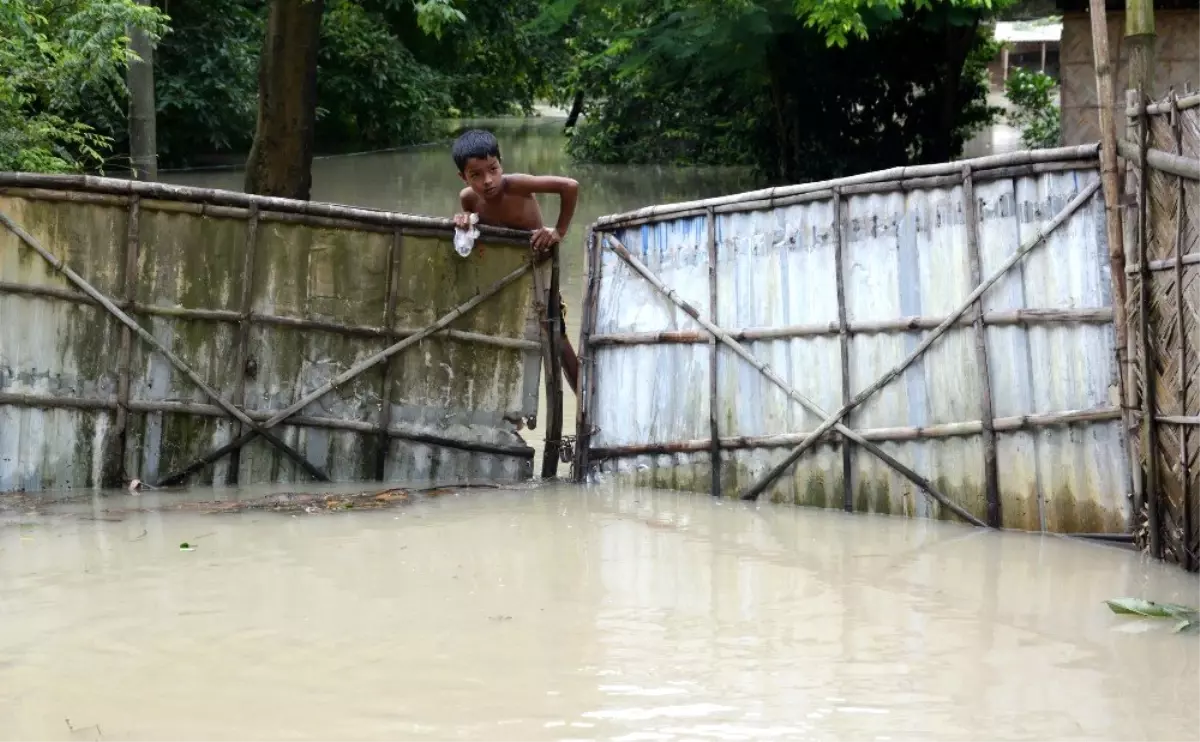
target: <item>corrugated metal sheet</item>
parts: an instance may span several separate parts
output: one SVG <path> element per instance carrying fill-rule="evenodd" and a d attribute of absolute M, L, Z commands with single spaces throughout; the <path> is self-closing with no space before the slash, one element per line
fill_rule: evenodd
<path fill-rule="evenodd" d="M 98 486 L 113 436 L 121 326 L 101 307 L 0 290 L 0 394 L 29 396 L 23 403 L 0 404 L 0 492 Z M 393 438 L 385 470 L 389 482 L 483 479 L 512 482 L 532 476 L 532 450 L 524 446 L 513 420 L 537 414 L 540 353 L 535 349 L 478 344 L 436 335 L 393 356 L 394 378 L 385 402 L 383 365 L 376 366 L 301 410 L 298 414 L 378 426 L 384 404 L 392 404 L 392 429 L 455 440 L 524 447 L 529 456 L 476 452 Z M 384 327 L 392 234 L 376 231 L 330 228 L 261 220 L 251 289 L 254 313 L 372 328 Z M 142 205 L 136 301 L 157 307 L 238 311 L 243 289 L 246 221 Z M 245 379 L 246 411 L 277 412 L 393 342 L 360 333 L 342 333 L 276 324 L 252 324 L 249 347 L 258 372 Z M 449 234 L 430 234 L 404 236 L 396 271 L 395 329 L 422 329 L 524 263 L 527 250 L 498 244 L 465 260 L 453 253 Z M 0 209 L 108 297 L 121 298 L 128 209 L 120 204 L 66 202 L 10 193 L 0 197 Z M 130 414 L 124 464 L 126 475 L 152 482 L 237 437 L 238 423 L 226 417 L 144 411 Z M 137 315 L 132 316 L 228 400 L 244 376 L 238 365 L 236 322 Z M 337 481 L 373 480 L 379 438 L 369 432 L 280 423 L 276 433 Z M 451 325 L 453 329 L 522 341 L 537 340 L 532 278 L 527 274 Z M 130 403 L 214 403 L 154 349 L 134 338 L 130 379 Z M 0 226 L 0 283 L 75 289 L 8 230 Z M 307 480 L 295 463 L 259 437 L 242 448 L 238 474 L 239 483 Z M 194 479 L 205 484 L 228 482 L 231 457 L 225 456 Z M 98 409 L 63 408 L 48 401 L 53 397 L 102 403 Z"/>
<path fill-rule="evenodd" d="M 975 287 L 971 280 L 962 185 L 843 196 L 843 272 L 848 324 L 913 317 L 944 318 L 958 308 Z M 716 216 L 718 304 L 717 324 L 728 330 L 838 323 L 832 199 Z M 996 433 L 1004 525 L 1038 531 L 1124 531 L 1127 518 L 1125 447 L 1118 420 Z M 595 346 L 595 396 L 589 403 L 593 449 L 709 439 L 709 345 L 696 343 Z M 995 418 L 1114 407 L 1116 368 L 1111 323 L 1070 323 L 986 327 Z M 1098 194 L 984 295 L 984 311 L 1104 308 L 1110 305 L 1102 196 Z M 954 326 L 903 374 L 851 412 L 845 423 L 856 430 L 916 428 L 981 420 L 982 397 L 973 327 Z M 986 278 L 1099 174 L 1091 166 L 1070 170 L 976 183 L 982 274 Z M 651 225 L 606 228 L 670 287 L 707 317 L 710 308 L 706 216 L 664 216 Z M 823 422 L 724 346 L 719 354 L 719 425 L 722 438 L 811 432 Z M 695 322 L 610 251 L 603 248 L 594 335 L 700 329 Z M 980 518 L 986 515 L 982 435 L 975 434 L 878 443 Z M 751 352 L 830 414 L 842 405 L 839 338 L 835 332 L 819 336 L 742 342 Z M 852 485 L 856 510 L 945 518 L 934 501 L 866 450 L 853 450 Z M 838 441 L 812 448 L 769 492 L 774 499 L 822 507 L 841 507 L 843 473 Z M 595 463 L 601 471 L 627 473 L 641 484 L 705 491 L 710 487 L 708 452 L 615 456 Z M 896 365 L 920 343 L 926 331 L 854 332 L 850 349 L 851 391 L 856 394 Z M 724 494 L 739 493 L 784 457 L 791 446 L 724 451 Z"/>

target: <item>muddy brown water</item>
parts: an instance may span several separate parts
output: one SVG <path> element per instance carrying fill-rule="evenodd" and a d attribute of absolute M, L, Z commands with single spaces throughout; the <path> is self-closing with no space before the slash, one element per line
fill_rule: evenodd
<path fill-rule="evenodd" d="M 1170 622 L 1114 616 L 1101 601 L 1119 595 L 1196 604 L 1198 579 L 1120 548 L 1051 536 L 985 532 L 954 524 L 771 505 L 751 506 L 680 493 L 597 485 L 454 492 L 369 512 L 209 512 L 179 506 L 186 501 L 262 497 L 272 489 L 93 495 L 75 503 L 10 510 L 0 517 L 0 739 L 90 740 L 229 739 L 715 740 L 1196 739 L 1200 730 L 1200 639 L 1172 632 Z"/>

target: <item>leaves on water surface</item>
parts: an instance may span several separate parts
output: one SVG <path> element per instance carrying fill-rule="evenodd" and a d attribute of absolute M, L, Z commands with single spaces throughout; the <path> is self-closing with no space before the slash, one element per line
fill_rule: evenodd
<path fill-rule="evenodd" d="M 1195 608 L 1183 605 L 1171 603 L 1159 603 L 1137 598 L 1117 598 L 1104 601 L 1114 613 L 1125 615 L 1134 615 L 1144 617 L 1177 619 L 1174 631 L 1178 632 L 1200 628 L 1200 612 Z"/>
<path fill-rule="evenodd" d="M 182 542 L 178 548 L 182 551 L 190 551 L 195 550 L 195 547 L 191 545 L 187 542 Z"/>

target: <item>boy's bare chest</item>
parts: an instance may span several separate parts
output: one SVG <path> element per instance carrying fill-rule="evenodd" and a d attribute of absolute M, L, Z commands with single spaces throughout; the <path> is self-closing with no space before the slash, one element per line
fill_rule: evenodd
<path fill-rule="evenodd" d="M 488 224 L 516 229 L 534 230 L 543 226 L 540 210 L 536 200 L 530 197 L 506 196 L 494 202 L 484 202 L 479 204 L 478 211 L 481 221 Z"/>

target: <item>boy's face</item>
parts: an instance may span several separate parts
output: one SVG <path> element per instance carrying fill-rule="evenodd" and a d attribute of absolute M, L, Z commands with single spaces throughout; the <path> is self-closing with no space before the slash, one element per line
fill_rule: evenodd
<path fill-rule="evenodd" d="M 460 176 L 470 188 L 486 199 L 491 199 L 501 195 L 502 169 L 499 159 L 493 156 L 489 156 L 485 158 L 470 158 Z"/>

